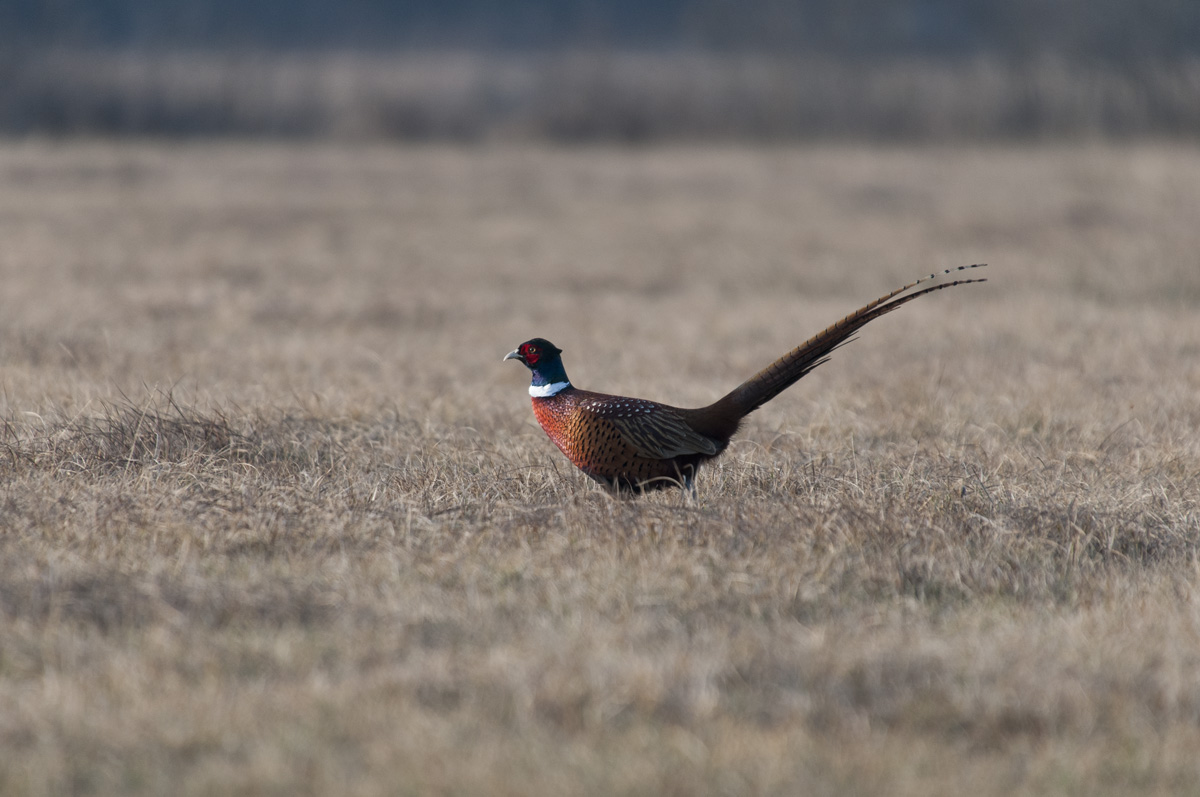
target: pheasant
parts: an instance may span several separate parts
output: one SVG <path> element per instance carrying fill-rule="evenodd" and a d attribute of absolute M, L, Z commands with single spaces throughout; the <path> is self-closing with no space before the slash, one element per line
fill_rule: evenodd
<path fill-rule="evenodd" d="M 833 351 L 848 342 L 854 333 L 868 323 L 925 294 L 986 279 L 958 279 L 900 295 L 939 276 L 937 272 L 902 287 L 862 307 L 790 351 L 709 406 L 692 409 L 680 408 L 652 401 L 580 390 L 572 385 L 563 366 L 560 349 L 544 338 L 533 338 L 502 358 L 519 360 L 533 373 L 529 389 L 534 412 L 541 427 L 570 461 L 591 478 L 615 490 L 643 492 L 673 486 L 692 487 L 697 467 L 724 452 L 746 416 L 826 361 Z M 943 271 L 948 274 L 987 265 L 977 264 Z"/>

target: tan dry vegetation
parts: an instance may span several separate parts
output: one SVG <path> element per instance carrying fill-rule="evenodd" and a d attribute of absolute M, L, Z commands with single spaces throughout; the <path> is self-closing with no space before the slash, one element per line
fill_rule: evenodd
<path fill-rule="evenodd" d="M 1200 789 L 1200 323 L 1200 149 L 1156 146 L 1012 149 L 483 149 L 9 143 L 0 149 L 0 524 L 0 791 L 6 794 L 455 793 L 1184 794 Z M 574 473 L 531 420 L 524 370 L 499 358 L 520 340 L 543 334 L 562 346 L 576 383 L 683 404 L 707 402 L 826 323 L 918 273 L 988 259 L 990 282 L 928 297 L 866 328 L 858 341 L 754 416 L 720 465 L 700 474 L 698 495 L 616 500 Z"/>

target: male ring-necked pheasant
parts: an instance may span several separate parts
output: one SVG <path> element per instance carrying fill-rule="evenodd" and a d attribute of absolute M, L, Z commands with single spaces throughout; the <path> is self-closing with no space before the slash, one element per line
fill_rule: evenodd
<path fill-rule="evenodd" d="M 614 489 L 645 491 L 671 486 L 690 486 L 697 467 L 723 452 L 745 417 L 827 360 L 828 356 L 867 323 L 925 294 L 960 285 L 987 281 L 983 279 L 957 279 L 900 296 L 913 288 L 940 275 L 933 274 L 883 296 L 842 319 L 784 355 L 710 406 L 693 409 L 680 408 L 646 400 L 577 390 L 568 379 L 557 347 L 541 337 L 528 340 L 502 359 L 518 359 L 533 373 L 529 391 L 537 420 L 550 438 L 577 467 L 590 477 Z M 977 264 L 945 270 L 943 274 L 983 267 Z"/>

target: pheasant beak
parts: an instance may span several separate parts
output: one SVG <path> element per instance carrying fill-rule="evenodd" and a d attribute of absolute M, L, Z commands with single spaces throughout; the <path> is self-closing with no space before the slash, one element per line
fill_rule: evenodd
<path fill-rule="evenodd" d="M 514 350 L 505 355 L 502 361 L 506 361 L 511 359 L 515 359 L 523 361 L 522 357 L 518 350 Z"/>

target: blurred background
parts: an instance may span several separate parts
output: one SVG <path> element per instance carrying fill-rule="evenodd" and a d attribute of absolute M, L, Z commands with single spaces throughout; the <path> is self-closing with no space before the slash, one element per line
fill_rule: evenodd
<path fill-rule="evenodd" d="M 0 135 L 196 137 L 209 135 L 378 140 L 704 141 L 857 139 L 869 141 L 1193 137 L 1200 133 L 1200 3 L 1190 0 L 1008 0 L 438 0 L 5 0 L 0 5 Z"/>

